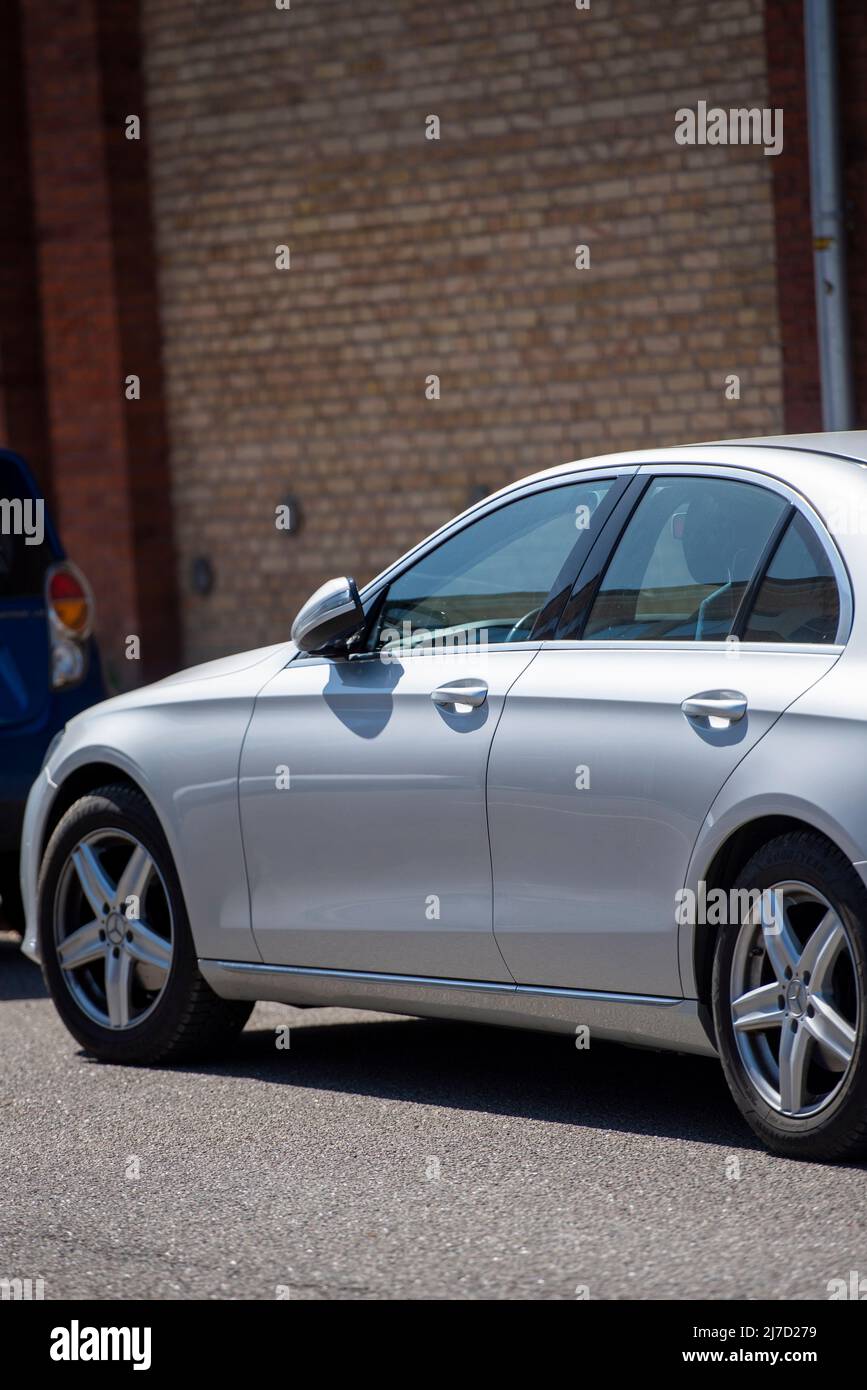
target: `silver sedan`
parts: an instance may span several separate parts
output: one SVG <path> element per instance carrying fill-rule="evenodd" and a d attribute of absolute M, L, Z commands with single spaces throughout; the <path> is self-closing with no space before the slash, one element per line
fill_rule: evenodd
<path fill-rule="evenodd" d="M 867 433 L 717 443 L 600 457 L 532 476 L 479 503 L 417 546 L 359 592 L 350 578 L 325 583 L 297 615 L 290 642 L 216 661 L 107 701 L 72 720 L 50 749 L 27 806 L 22 857 L 28 954 L 41 961 L 55 1004 L 72 1035 L 95 1057 L 129 1064 L 177 1059 L 221 1046 L 242 1028 L 255 1000 L 367 1008 L 553 1030 L 572 1035 L 580 1053 L 598 1039 L 719 1056 L 735 1101 L 761 1140 L 781 1154 L 838 1159 L 867 1152 L 867 603 Z"/>

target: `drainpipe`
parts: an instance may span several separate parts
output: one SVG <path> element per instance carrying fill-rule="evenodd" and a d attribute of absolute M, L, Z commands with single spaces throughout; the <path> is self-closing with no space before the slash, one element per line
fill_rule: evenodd
<path fill-rule="evenodd" d="M 849 430 L 855 425 L 850 346 L 837 83 L 835 0 L 804 0 L 804 21 L 809 132 L 810 179 L 815 283 L 823 430 Z"/>

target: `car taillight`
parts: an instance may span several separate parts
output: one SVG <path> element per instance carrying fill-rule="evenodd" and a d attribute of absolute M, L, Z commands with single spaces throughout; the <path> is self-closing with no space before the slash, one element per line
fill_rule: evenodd
<path fill-rule="evenodd" d="M 51 685 L 55 689 L 78 683 L 86 673 L 87 659 L 85 644 L 91 632 L 93 623 L 93 599 L 88 585 L 80 571 L 68 561 L 50 568 L 46 577 L 46 605 L 48 613 L 51 644 Z"/>
<path fill-rule="evenodd" d="M 81 639 L 89 635 L 92 615 L 92 601 L 83 577 L 69 565 L 63 565 L 52 570 L 49 575 L 47 587 L 47 601 L 52 618 L 64 633 Z"/>

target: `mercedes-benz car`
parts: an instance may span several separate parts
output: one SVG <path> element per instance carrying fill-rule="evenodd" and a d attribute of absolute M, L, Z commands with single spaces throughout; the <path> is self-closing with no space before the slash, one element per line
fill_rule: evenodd
<path fill-rule="evenodd" d="M 58 1012 L 87 1052 L 115 1063 L 166 1062 L 216 1047 L 243 1027 L 255 1000 L 356 1007 L 562 1031 L 583 1048 L 599 1039 L 719 1057 L 736 1104 L 764 1143 L 786 1156 L 837 1159 L 867 1151 L 867 433 L 851 433 L 703 444 L 600 457 L 535 474 L 476 504 L 359 590 L 350 578 L 325 583 L 296 616 L 291 641 L 213 662 L 110 700 L 72 719 L 54 742 L 27 804 L 21 870 L 28 920 L 25 950 L 41 963 Z"/>

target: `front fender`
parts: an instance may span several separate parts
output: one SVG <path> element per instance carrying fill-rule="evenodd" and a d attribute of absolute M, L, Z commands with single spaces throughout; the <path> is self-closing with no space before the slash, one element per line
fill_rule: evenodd
<path fill-rule="evenodd" d="M 189 681 L 179 677 L 108 701 L 72 719 L 32 788 L 26 805 L 21 848 L 21 878 L 27 922 L 23 951 L 38 960 L 36 890 L 46 824 L 58 793 L 71 776 L 91 764 L 104 763 L 130 778 L 148 798 L 163 830 L 178 871 L 198 955 L 251 962 L 262 960 L 251 930 L 248 886 L 241 837 L 237 787 L 240 752 L 258 692 L 287 661 L 286 643 L 251 662 L 232 662 L 224 672 L 212 670 L 204 680 L 198 670 Z"/>

